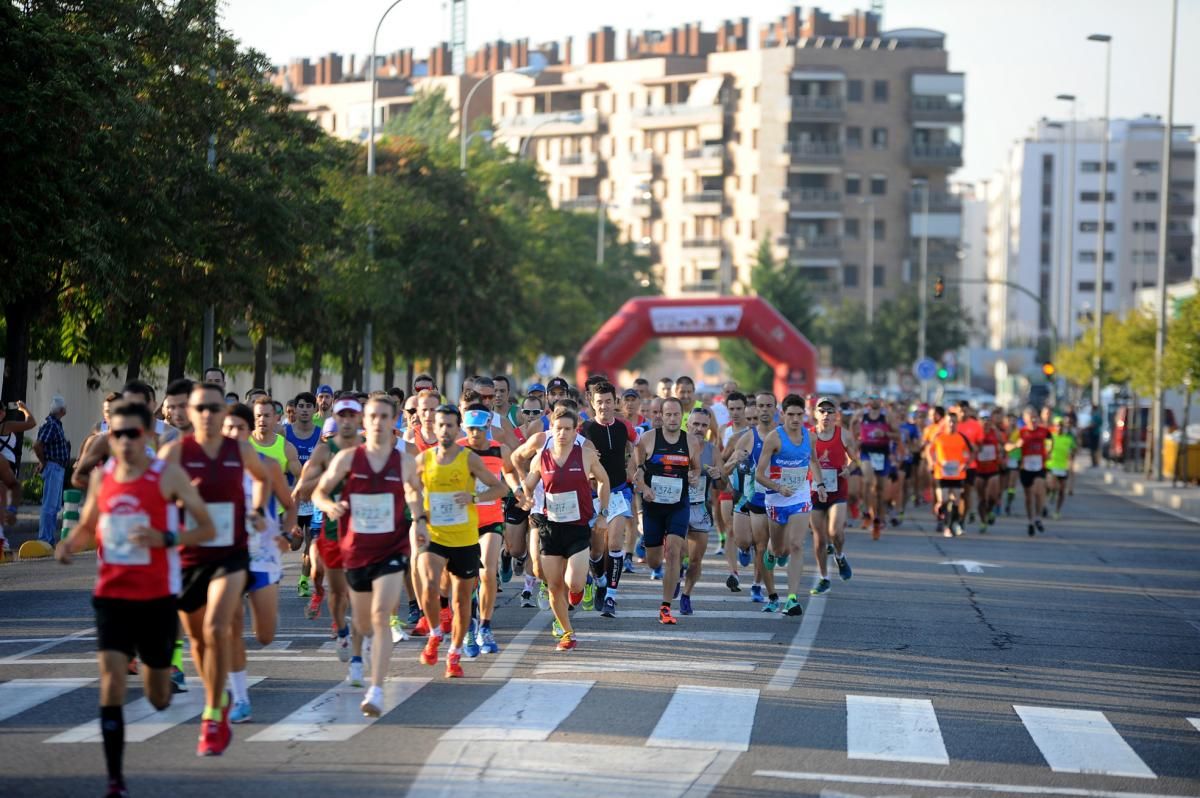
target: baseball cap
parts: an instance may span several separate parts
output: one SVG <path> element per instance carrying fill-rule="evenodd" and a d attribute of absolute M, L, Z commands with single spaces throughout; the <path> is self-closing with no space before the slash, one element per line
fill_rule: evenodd
<path fill-rule="evenodd" d="M 569 389 L 569 384 L 563 377 L 555 377 L 550 380 L 548 384 L 548 389 L 551 390 L 560 389 L 565 391 Z"/>
<path fill-rule="evenodd" d="M 539 392 L 544 394 L 547 391 L 544 385 L 540 383 L 534 383 L 529 385 L 526 391 L 526 394 L 538 393 Z"/>
<path fill-rule="evenodd" d="M 640 395 L 636 389 L 630 388 L 625 390 L 622 394 L 622 398 L 640 398 Z"/>
<path fill-rule="evenodd" d="M 816 401 L 815 407 L 819 407 L 822 405 L 827 404 L 836 409 L 839 407 L 833 398 L 826 396 L 822 396 Z"/>
<path fill-rule="evenodd" d="M 361 413 L 363 409 L 362 405 L 356 398 L 346 397 L 336 401 L 333 406 L 333 412 L 335 415 L 343 411 L 348 410 Z"/>
<path fill-rule="evenodd" d="M 333 395 L 335 394 L 331 386 L 326 384 L 322 384 L 317 388 L 316 395 L 326 394 Z"/>

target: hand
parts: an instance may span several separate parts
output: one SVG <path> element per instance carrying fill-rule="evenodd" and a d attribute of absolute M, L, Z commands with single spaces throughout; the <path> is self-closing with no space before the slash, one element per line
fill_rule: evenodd
<path fill-rule="evenodd" d="M 733 463 L 740 463 L 745 460 L 749 456 L 750 452 L 743 449 L 739 449 L 735 454 L 732 460 Z"/>
<path fill-rule="evenodd" d="M 459 506 L 464 506 L 472 504 L 475 498 L 469 492 L 457 492 L 454 497 L 455 504 Z"/>
<path fill-rule="evenodd" d="M 655 496 L 654 492 L 647 486 L 643 486 L 640 492 L 643 500 L 650 502 L 654 502 Z"/>
<path fill-rule="evenodd" d="M 827 502 L 827 489 L 824 484 L 819 484 L 817 488 L 817 494 L 819 501 L 823 502 Z"/>
<path fill-rule="evenodd" d="M 267 519 L 259 512 L 256 511 L 251 514 L 250 520 L 255 531 L 261 533 L 267 529 Z"/>
<path fill-rule="evenodd" d="M 850 463 L 848 461 L 839 472 L 841 476 L 845 477 L 849 477 L 853 470 Z"/>
<path fill-rule="evenodd" d="M 291 551 L 298 551 L 302 545 L 304 540 L 303 533 L 298 524 L 292 526 L 292 528 L 289 542 Z"/>
<path fill-rule="evenodd" d="M 608 522 L 606 516 L 603 514 L 598 514 L 596 518 L 595 529 L 600 532 L 604 532 L 607 531 Z"/>
<path fill-rule="evenodd" d="M 292 550 L 291 538 L 286 534 L 281 532 L 274 538 L 281 553 L 286 553 Z"/>
<path fill-rule="evenodd" d="M 68 539 L 62 539 L 57 545 L 55 549 L 55 558 L 62 564 L 71 564 L 73 551 Z"/>
<path fill-rule="evenodd" d="M 326 511 L 326 516 L 335 520 L 339 520 L 349 512 L 349 504 L 345 500 L 334 503 L 332 511 Z"/>
<path fill-rule="evenodd" d="M 137 527 L 130 531 L 128 538 L 130 543 L 147 548 L 161 548 L 165 547 L 165 540 L 162 533 L 150 527 L 142 525 Z"/>
<path fill-rule="evenodd" d="M 786 497 L 792 497 L 795 493 L 795 489 L 790 486 L 786 485 L 780 485 L 777 492 Z"/>
<path fill-rule="evenodd" d="M 27 412 L 28 408 L 22 400 L 17 400 L 15 403 L 17 408 L 23 412 Z"/>
<path fill-rule="evenodd" d="M 40 475 L 43 471 L 45 467 L 45 462 L 39 461 L 34 469 L 35 473 Z"/>

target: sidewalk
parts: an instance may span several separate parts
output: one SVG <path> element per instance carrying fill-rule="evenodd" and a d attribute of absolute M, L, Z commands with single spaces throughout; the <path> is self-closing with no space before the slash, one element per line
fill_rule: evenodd
<path fill-rule="evenodd" d="M 1089 468 L 1077 466 L 1077 478 L 1080 482 L 1095 486 L 1114 494 L 1129 497 L 1179 518 L 1200 525 L 1200 487 L 1193 485 L 1172 487 L 1169 481 L 1158 482 L 1138 474 L 1134 474 L 1107 467 Z"/>

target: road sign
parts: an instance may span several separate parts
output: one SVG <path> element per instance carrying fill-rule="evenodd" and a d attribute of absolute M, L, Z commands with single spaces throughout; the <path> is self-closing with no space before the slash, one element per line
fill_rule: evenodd
<path fill-rule="evenodd" d="M 538 374 L 545 376 L 549 376 L 555 374 L 554 365 L 554 358 L 545 353 L 540 353 L 535 364 L 535 369 Z"/>
<path fill-rule="evenodd" d="M 931 358 L 926 357 L 919 360 L 914 364 L 913 371 L 914 376 L 918 379 L 924 381 L 932 380 L 935 376 L 937 371 L 937 363 Z"/>

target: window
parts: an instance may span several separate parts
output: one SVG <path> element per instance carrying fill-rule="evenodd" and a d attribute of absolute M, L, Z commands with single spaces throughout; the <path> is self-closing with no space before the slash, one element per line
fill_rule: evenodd
<path fill-rule="evenodd" d="M 1133 202 L 1158 202 L 1158 191 L 1133 191 Z"/>
<path fill-rule="evenodd" d="M 859 267 L 856 265 L 842 265 L 843 285 L 846 287 L 857 287 L 859 280 Z"/>
<path fill-rule="evenodd" d="M 1158 228 L 1156 221 L 1134 221 L 1132 226 L 1135 232 L 1156 232 Z M 1107 229 L 1111 229 L 1111 223 L 1110 223 Z"/>
<path fill-rule="evenodd" d="M 1095 280 L 1089 280 L 1087 281 L 1079 281 L 1077 285 L 1077 289 L 1079 292 L 1088 293 L 1095 291 Z M 1111 292 L 1113 289 L 1113 285 L 1111 281 L 1105 280 L 1103 286 L 1104 292 Z"/>
<path fill-rule="evenodd" d="M 757 193 L 757 174 L 751 176 L 751 193 Z"/>
<path fill-rule="evenodd" d="M 845 218 L 843 222 L 843 234 L 845 238 L 856 240 L 859 238 L 859 232 L 860 226 L 858 218 Z"/>
<path fill-rule="evenodd" d="M 870 179 L 870 194 L 877 196 L 882 196 L 886 194 L 887 182 L 886 177 L 881 175 L 873 175 Z"/>
<path fill-rule="evenodd" d="M 757 86 L 755 86 L 752 91 L 752 100 L 756 105 L 759 101 L 759 94 L 760 88 Z"/>
<path fill-rule="evenodd" d="M 886 149 L 888 145 L 888 132 L 886 127 L 874 127 L 871 132 L 871 140 L 872 148 L 878 150 Z"/>
<path fill-rule="evenodd" d="M 1099 173 L 1101 170 L 1099 161 L 1084 161 L 1080 163 L 1080 171 L 1084 173 Z M 1116 170 L 1116 162 L 1108 161 L 1108 171 L 1112 172 Z"/>
<path fill-rule="evenodd" d="M 862 102 L 863 96 L 863 80 L 851 79 L 846 82 L 846 98 L 848 102 Z"/>
<path fill-rule="evenodd" d="M 1081 221 L 1079 224 L 1079 232 L 1084 233 L 1094 233 L 1098 232 L 1099 225 L 1097 221 Z M 1114 230 L 1114 223 L 1110 221 L 1105 223 L 1105 232 L 1111 232 Z M 1135 221 L 1135 230 L 1137 229 Z"/>
<path fill-rule="evenodd" d="M 1096 250 L 1081 250 L 1078 254 L 1078 261 L 1081 263 L 1096 263 Z M 1114 252 L 1107 250 L 1105 252 L 1105 263 L 1111 263 L 1114 259 Z"/>
<path fill-rule="evenodd" d="M 875 102 L 888 102 L 888 80 L 875 80 L 873 83 L 873 98 Z"/>
<path fill-rule="evenodd" d="M 1098 191 L 1082 191 L 1080 194 L 1080 201 L 1084 203 L 1095 203 L 1099 202 L 1100 195 Z M 1109 191 L 1105 193 L 1105 198 L 1106 202 L 1112 202 L 1114 198 L 1113 192 Z"/>
<path fill-rule="evenodd" d="M 750 233 L 749 238 L 757 240 L 756 227 L 756 221 L 751 219 L 750 226 Z"/>
<path fill-rule="evenodd" d="M 845 194 L 850 195 L 856 195 L 860 194 L 861 188 L 861 178 L 855 174 L 847 174 L 845 178 Z"/>
<path fill-rule="evenodd" d="M 873 283 L 875 288 L 884 287 L 885 285 L 885 267 L 880 265 L 875 265 L 873 272 Z"/>
<path fill-rule="evenodd" d="M 862 128 L 855 126 L 848 126 L 845 131 L 846 135 L 845 147 L 849 150 L 857 150 L 862 149 L 863 144 L 862 135 Z"/>
<path fill-rule="evenodd" d="M 875 241 L 881 241 L 886 239 L 886 221 L 881 219 L 875 219 L 873 227 L 873 233 Z"/>
<path fill-rule="evenodd" d="M 758 129 L 751 130 L 751 148 L 757 150 L 758 148 Z"/>
<path fill-rule="evenodd" d="M 1147 173 L 1159 173 L 1159 161 L 1136 161 L 1134 165 L 1135 169 Z"/>

